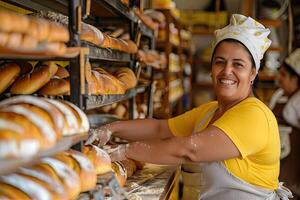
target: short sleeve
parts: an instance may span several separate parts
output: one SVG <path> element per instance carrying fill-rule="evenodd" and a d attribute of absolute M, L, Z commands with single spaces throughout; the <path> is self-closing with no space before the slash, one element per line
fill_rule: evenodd
<path fill-rule="evenodd" d="M 240 152 L 243 158 L 256 153 L 262 150 L 266 146 L 268 138 L 269 133 L 268 122 L 268 118 L 265 111 L 257 104 L 248 102 L 241 105 L 237 105 L 225 112 L 222 117 L 217 120 L 213 123 L 213 126 L 217 127 L 223 131 L 232 141 L 236 146 Z"/>

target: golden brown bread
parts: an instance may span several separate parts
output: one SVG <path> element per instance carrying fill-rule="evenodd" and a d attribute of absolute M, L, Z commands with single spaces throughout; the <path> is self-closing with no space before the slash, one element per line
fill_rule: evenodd
<path fill-rule="evenodd" d="M 54 158 L 55 158 L 61 161 L 67 165 L 72 169 L 79 175 L 81 184 L 81 192 L 87 191 L 93 189 L 96 185 L 96 181 L 97 177 L 96 175 L 96 171 L 90 160 L 83 154 L 79 152 L 77 152 L 73 150 L 69 150 L 55 155 Z"/>
<path fill-rule="evenodd" d="M 0 25 L 0 30 L 6 32 L 13 32 L 24 33 L 28 30 L 29 24 L 29 20 L 27 16 L 12 12 L 1 10 L 0 15 L 0 21 L 1 27 Z M 17 22 L 17 26 L 16 24 Z"/>
<path fill-rule="evenodd" d="M 65 44 L 61 42 L 47 42 L 45 45 L 45 49 L 46 53 L 48 53 L 52 55 L 54 54 L 56 55 L 60 55 L 60 56 L 65 54 L 67 49 L 67 48 Z"/>
<path fill-rule="evenodd" d="M 50 79 L 57 71 L 57 65 L 53 62 L 44 62 L 39 66 L 34 68 L 33 72 L 29 74 L 26 74 L 19 78 L 13 85 L 11 89 L 11 93 L 14 94 L 31 94 L 35 92 L 47 83 Z"/>
<path fill-rule="evenodd" d="M 129 40 L 125 40 L 127 43 L 127 50 L 126 50 L 128 53 L 135 54 L 138 52 L 138 48 L 136 44 L 137 43 L 132 42 L 134 41 Z"/>
<path fill-rule="evenodd" d="M 85 23 L 82 23 L 80 37 L 80 39 L 85 41 L 89 42 L 98 46 L 101 46 L 104 40 L 104 36 L 102 32 L 100 30 L 93 26 Z"/>
<path fill-rule="evenodd" d="M 128 159 L 120 161 L 126 170 L 126 173 L 127 177 L 131 177 L 137 169 L 137 167 L 134 161 L 130 159 Z"/>
<path fill-rule="evenodd" d="M 56 73 L 55 72 L 55 76 L 59 77 L 60 78 L 68 78 L 70 75 L 68 70 L 64 67 L 62 67 L 58 65 L 58 69 Z"/>
<path fill-rule="evenodd" d="M 70 94 L 70 82 L 67 80 L 60 78 L 53 78 L 37 92 L 40 94 L 45 95 L 65 95 Z"/>
<path fill-rule="evenodd" d="M 36 49 L 38 45 L 38 41 L 34 38 L 31 36 L 24 34 L 22 36 L 22 40 L 19 48 L 22 48 L 24 50 L 32 50 Z"/>
<path fill-rule="evenodd" d="M 46 174 L 56 181 L 57 181 L 62 184 L 64 188 L 68 195 L 68 199 L 75 199 L 78 195 L 80 192 L 80 179 L 77 173 L 67 165 L 59 160 L 52 158 L 43 158 L 40 163 L 31 167 L 29 168 L 31 168 Z"/>
<path fill-rule="evenodd" d="M 5 47 L 9 37 L 9 33 L 4 32 L 0 32 L 0 46 Z"/>
<path fill-rule="evenodd" d="M 8 184 L 7 184 L 0 182 L 0 199 L 3 198 L 5 199 L 3 200 L 11 199 L 15 199 L 15 200 L 19 199 L 26 200 L 30 200 L 30 197 L 23 192 L 17 188 Z"/>
<path fill-rule="evenodd" d="M 111 160 L 108 154 L 103 150 L 94 145 L 87 145 L 82 148 L 82 151 L 93 164 L 96 170 L 96 173 L 99 174 L 103 174 L 112 170 L 111 165 Z"/>
<path fill-rule="evenodd" d="M 121 163 L 117 161 L 116 162 L 112 162 L 112 168 L 115 173 L 116 178 L 122 188 L 125 184 L 127 179 L 127 173 L 125 168 L 122 163 Z"/>
<path fill-rule="evenodd" d="M 137 79 L 133 71 L 130 69 L 126 67 L 121 67 L 123 68 L 118 68 L 116 72 L 114 74 L 115 77 L 123 83 L 126 87 L 126 89 L 134 88 L 135 87 L 137 83 Z"/>
<path fill-rule="evenodd" d="M 69 33 L 68 29 L 63 26 L 63 25 L 53 22 L 49 22 L 49 30 L 48 41 L 51 42 L 68 42 L 69 40 Z"/>
<path fill-rule="evenodd" d="M 30 18 L 29 27 L 27 31 L 27 35 L 28 34 L 33 37 L 39 42 L 43 42 L 47 40 L 48 36 L 49 36 L 50 28 L 49 22 L 43 19 L 39 18 Z"/>
<path fill-rule="evenodd" d="M 15 80 L 19 75 L 21 71 L 21 69 L 19 65 L 14 63 L 7 63 L 1 66 L 0 67 L 0 93 L 4 92 Z"/>
<path fill-rule="evenodd" d="M 61 183 L 53 179 L 48 175 L 39 171 L 27 168 L 20 168 L 17 173 L 19 175 L 36 183 L 47 189 L 51 196 L 51 199 L 56 200 L 66 200 L 68 199 L 68 195 L 65 191 Z"/>

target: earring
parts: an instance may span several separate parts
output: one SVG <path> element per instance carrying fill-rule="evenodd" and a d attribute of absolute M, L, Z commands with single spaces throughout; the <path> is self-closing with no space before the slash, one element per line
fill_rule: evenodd
<path fill-rule="evenodd" d="M 253 85 L 253 80 L 252 81 L 251 79 L 250 84 Z"/>

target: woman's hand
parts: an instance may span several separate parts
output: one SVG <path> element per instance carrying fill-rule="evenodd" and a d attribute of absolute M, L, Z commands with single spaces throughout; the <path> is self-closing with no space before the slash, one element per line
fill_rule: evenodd
<path fill-rule="evenodd" d="M 112 162 L 117 161 L 125 160 L 127 159 L 126 155 L 126 151 L 129 146 L 129 144 L 121 144 L 123 145 L 118 145 L 118 148 L 117 146 L 116 150 L 109 154 Z"/>
<path fill-rule="evenodd" d="M 97 128 L 91 128 L 89 132 L 89 137 L 85 143 L 85 145 L 92 144 L 94 144 L 98 146 L 102 146 L 106 144 L 110 139 L 111 138 L 112 132 L 109 127 L 109 125 L 105 125 Z"/>

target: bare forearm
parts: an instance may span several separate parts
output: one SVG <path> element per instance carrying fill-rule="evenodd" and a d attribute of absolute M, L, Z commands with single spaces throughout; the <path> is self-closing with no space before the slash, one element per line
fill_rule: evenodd
<path fill-rule="evenodd" d="M 112 131 L 113 135 L 118 137 L 132 141 L 136 141 L 152 139 L 156 139 L 160 138 L 160 139 L 169 137 L 173 136 L 169 129 L 166 120 L 145 119 L 143 120 L 136 120 L 120 121 L 112 123 L 108 125 L 110 130 Z"/>

